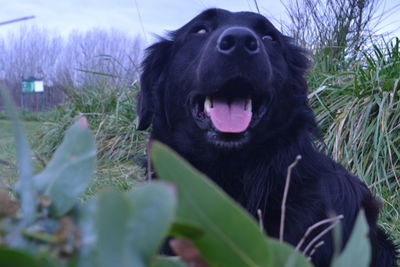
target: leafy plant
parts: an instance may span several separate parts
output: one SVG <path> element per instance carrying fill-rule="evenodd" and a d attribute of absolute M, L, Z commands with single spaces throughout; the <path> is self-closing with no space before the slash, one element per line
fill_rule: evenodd
<path fill-rule="evenodd" d="M 183 232 L 174 232 L 178 236 L 183 236 L 189 239 L 194 243 L 201 254 L 211 266 L 311 266 L 307 259 L 290 245 L 271 238 L 266 238 L 250 215 L 235 203 L 222 191 L 206 177 L 192 167 L 173 151 L 160 143 L 152 142 L 152 155 L 155 169 L 161 179 L 176 184 L 178 197 L 177 221 L 195 225 L 205 232 L 201 235 L 187 235 Z M 356 266 L 349 263 L 356 262 L 358 267 L 369 266 L 370 254 L 370 246 L 366 239 L 368 234 L 368 226 L 363 212 L 359 213 L 355 228 L 345 249 L 334 261 L 335 266 Z M 364 261 L 359 260 L 361 250 Z M 365 248 L 358 245 L 361 239 Z"/>
<path fill-rule="evenodd" d="M 15 201 L 2 193 L 1 198 L 8 208 L 0 210 L 0 241 L 5 247 L 0 248 L 0 264 L 10 266 L 59 266 L 66 263 L 79 267 L 102 266 L 163 266 L 178 267 L 186 265 L 177 258 L 160 257 L 156 253 L 167 234 L 191 240 L 200 252 L 202 258 L 211 266 L 292 266 L 307 267 L 312 266 L 303 255 L 291 246 L 265 236 L 251 217 L 206 177 L 194 169 L 174 152 L 159 143 L 153 143 L 151 153 L 158 176 L 167 182 L 150 182 L 139 184 L 128 192 L 105 191 L 83 204 L 79 204 L 79 198 L 90 181 L 95 168 L 95 143 L 85 118 L 78 119 L 67 131 L 62 143 L 56 150 L 48 165 L 40 174 L 33 176 L 31 168 L 29 148 L 13 109 L 10 100 L 6 100 L 13 121 L 17 147 L 17 154 L 21 176 L 17 188 L 19 200 Z M 369 243 L 365 241 L 368 230 L 364 215 L 360 213 L 355 229 L 346 248 L 335 260 L 335 266 L 347 266 L 352 262 L 358 261 L 362 253 L 366 258 L 358 267 L 368 266 L 370 251 Z M 364 247 L 358 246 L 359 240 L 363 240 Z"/>
<path fill-rule="evenodd" d="M 61 144 L 55 152 L 52 158 L 45 169 L 40 173 L 32 178 L 35 189 L 38 194 L 45 196 L 52 200 L 50 206 L 50 212 L 53 212 L 55 216 L 61 216 L 68 212 L 74 205 L 76 201 L 85 190 L 90 183 L 95 167 L 96 151 L 95 142 L 92 135 L 88 129 L 88 124 L 86 118 L 79 118 L 71 128 L 66 131 L 66 136 Z M 18 194 L 22 194 L 21 190 L 22 182 L 18 182 L 16 186 Z"/>
<path fill-rule="evenodd" d="M 174 217 L 176 202 L 173 186 L 162 183 L 143 184 L 126 193 L 107 192 L 81 206 L 78 197 L 84 192 L 94 173 L 96 157 L 95 143 L 85 118 L 80 118 L 67 130 L 62 143 L 56 150 L 47 167 L 35 177 L 32 173 L 29 148 L 18 121 L 10 99 L 4 94 L 5 101 L 12 118 L 17 146 L 17 153 L 20 169 L 20 180 L 16 186 L 19 201 L 12 200 L 7 193 L 2 193 L 2 202 L 8 206 L 1 208 L 0 241 L 10 248 L 0 250 L 0 262 L 9 266 L 55 266 L 52 262 L 56 260 L 60 265 L 66 256 L 72 261 L 72 256 L 77 256 L 77 266 L 110 266 L 110 260 L 120 266 L 148 266 L 152 261 L 157 262 L 155 255 Z M 38 253 L 43 256 L 37 257 L 32 255 Z"/>
<path fill-rule="evenodd" d="M 128 192 L 122 193 L 114 191 L 108 191 L 100 195 L 91 208 L 95 208 L 94 212 L 92 211 L 93 216 L 88 216 L 82 221 L 84 230 L 86 224 L 86 231 L 82 231 L 82 238 L 89 240 L 95 238 L 84 248 L 85 252 L 80 254 L 79 266 L 104 266 L 106 267 L 115 265 L 123 267 L 136 266 L 150 266 L 152 262 L 157 260 L 155 256 L 161 244 L 169 229 L 175 214 L 176 199 L 174 188 L 170 185 L 163 183 L 155 182 L 141 185 Z"/>

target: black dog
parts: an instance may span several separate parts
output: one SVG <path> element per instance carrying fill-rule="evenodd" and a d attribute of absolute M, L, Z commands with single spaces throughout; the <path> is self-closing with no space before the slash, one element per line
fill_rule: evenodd
<path fill-rule="evenodd" d="M 170 146 L 218 184 L 233 198 L 255 216 L 259 208 L 262 212 L 266 231 L 270 236 L 277 237 L 279 233 L 282 197 L 288 167 L 299 154 L 303 158 L 293 171 L 286 207 L 284 240 L 294 245 L 298 244 L 308 227 L 334 214 L 343 215 L 343 239 L 345 243 L 351 233 L 355 218 L 362 207 L 365 211 L 370 228 L 370 238 L 373 250 L 372 266 L 387 267 L 395 266 L 396 254 L 394 245 L 376 224 L 379 206 L 366 186 L 357 178 L 318 150 L 312 142 L 317 131 L 313 113 L 307 102 L 307 86 L 304 76 L 310 64 L 305 51 L 294 44 L 291 39 L 283 35 L 263 16 L 249 12 L 232 13 L 221 9 L 208 9 L 187 24 L 147 49 L 147 56 L 143 63 L 143 73 L 141 77 L 141 90 L 138 96 L 139 129 L 143 130 L 152 125 L 151 139 L 156 139 Z M 316 266 L 329 266 L 333 251 L 332 237 L 329 232 L 322 239 L 324 243 L 311 258 Z M 325 224 L 308 241 L 326 228 Z"/>

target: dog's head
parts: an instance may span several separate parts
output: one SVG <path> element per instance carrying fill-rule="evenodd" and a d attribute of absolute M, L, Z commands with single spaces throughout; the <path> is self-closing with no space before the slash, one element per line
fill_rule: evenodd
<path fill-rule="evenodd" d="M 141 90 L 138 96 L 138 113 L 140 120 L 138 128 L 142 130 L 153 124 L 153 136 L 157 138 L 183 138 L 197 143 L 202 141 L 222 149 L 238 149 L 250 142 L 262 142 L 290 131 L 294 126 L 305 122 L 304 117 L 310 117 L 307 106 L 306 87 L 304 76 L 309 63 L 303 50 L 295 45 L 290 39 L 282 34 L 263 16 L 250 12 L 240 12 L 234 13 L 219 9 L 210 9 L 203 12 L 181 28 L 171 33 L 168 38 L 162 39 L 148 48 L 146 57 L 143 63 L 143 72 L 141 78 Z"/>

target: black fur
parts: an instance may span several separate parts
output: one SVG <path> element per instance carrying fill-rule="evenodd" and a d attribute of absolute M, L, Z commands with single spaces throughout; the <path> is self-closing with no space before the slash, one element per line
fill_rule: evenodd
<path fill-rule="evenodd" d="M 141 78 L 141 90 L 138 96 L 139 129 L 143 130 L 152 125 L 151 139 L 156 139 L 170 146 L 218 184 L 233 198 L 255 216 L 258 208 L 262 210 L 266 232 L 271 236 L 278 237 L 283 190 L 288 167 L 300 153 L 302 159 L 294 169 L 287 202 L 284 239 L 294 245 L 298 243 L 309 226 L 334 214 L 342 214 L 343 238 L 345 243 L 351 232 L 356 216 L 361 208 L 365 210 L 370 229 L 370 238 L 373 249 L 373 261 L 371 266 L 387 267 L 395 266 L 396 251 L 393 244 L 376 224 L 379 206 L 364 183 L 317 149 L 313 141 L 316 131 L 316 125 L 313 113 L 308 104 L 306 83 L 304 76 L 310 64 L 305 51 L 294 44 L 291 39 L 283 35 L 263 16 L 249 12 L 232 13 L 221 9 L 208 9 L 184 26 L 148 48 Z M 253 100 L 254 118 L 246 132 L 230 134 L 218 132 L 212 125 L 209 118 L 202 113 L 202 105 L 206 96 L 218 94 L 236 95 L 249 94 Z M 227 56 L 217 51 L 218 39 L 226 29 L 238 26 L 250 30 L 256 37 L 260 50 L 256 55 L 248 55 L 243 52 Z M 331 233 L 323 237 L 325 244 L 318 249 L 312 259 L 316 266 L 329 266 L 333 251 Z"/>

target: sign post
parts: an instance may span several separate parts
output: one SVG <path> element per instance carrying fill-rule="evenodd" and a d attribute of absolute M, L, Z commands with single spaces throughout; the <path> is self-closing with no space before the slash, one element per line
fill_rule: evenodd
<path fill-rule="evenodd" d="M 38 79 L 34 77 L 30 77 L 22 80 L 21 87 L 22 92 L 21 103 L 21 108 L 25 110 L 25 96 L 30 94 L 34 94 L 39 95 L 40 99 L 40 109 L 42 112 L 44 105 L 44 86 L 43 81 L 42 79 Z"/>

